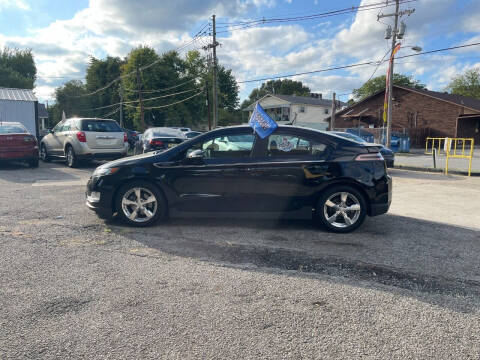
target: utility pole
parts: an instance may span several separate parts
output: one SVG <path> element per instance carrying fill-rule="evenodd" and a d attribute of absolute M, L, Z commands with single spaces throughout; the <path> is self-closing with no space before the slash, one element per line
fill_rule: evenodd
<path fill-rule="evenodd" d="M 391 143 L 392 115 L 393 108 L 392 104 L 393 90 L 394 59 L 397 37 L 402 40 L 405 30 L 405 24 L 402 22 L 400 31 L 399 28 L 399 17 L 406 15 L 410 16 L 416 9 L 411 9 L 403 11 L 399 11 L 400 0 L 395 0 L 395 13 L 391 14 L 379 14 L 376 19 L 378 20 L 384 17 L 394 17 L 394 27 L 390 34 L 390 25 L 387 29 L 385 38 L 388 39 L 392 37 L 390 60 L 389 67 L 389 71 L 387 75 L 388 79 L 388 88 L 384 91 L 386 91 L 388 96 L 387 103 L 387 118 L 386 141 L 386 147 L 390 149 Z"/>
<path fill-rule="evenodd" d="M 137 67 L 136 71 L 137 79 L 137 85 L 139 96 L 140 113 L 141 117 L 141 125 L 142 129 L 140 130 L 144 131 L 146 128 L 144 117 L 143 101 L 142 94 L 142 89 L 141 91 L 142 86 L 140 72 L 139 68 Z"/>
<path fill-rule="evenodd" d="M 120 100 L 120 108 L 119 106 L 120 115 L 119 113 L 120 119 L 120 127 L 124 128 L 123 121 L 123 89 L 121 81 L 120 84 L 119 90 Z"/>
<path fill-rule="evenodd" d="M 331 116 L 330 129 L 332 132 L 335 128 L 335 122 L 336 104 L 336 94 L 337 93 L 333 92 L 332 99 Z"/>
<path fill-rule="evenodd" d="M 217 91 L 218 87 L 217 80 L 218 82 L 217 75 L 217 64 L 216 47 L 220 44 L 216 40 L 216 26 L 215 13 L 212 17 L 212 21 L 213 29 L 212 33 L 213 41 L 211 45 L 213 49 L 213 108 L 214 106 L 213 113 L 213 127 L 215 128 L 218 124 L 218 96 Z"/>
<path fill-rule="evenodd" d="M 207 82 L 205 87 L 206 93 L 206 98 L 207 112 L 208 122 L 208 126 L 209 132 L 212 128 L 211 119 L 211 110 L 209 96 L 209 91 L 208 82 Z"/>

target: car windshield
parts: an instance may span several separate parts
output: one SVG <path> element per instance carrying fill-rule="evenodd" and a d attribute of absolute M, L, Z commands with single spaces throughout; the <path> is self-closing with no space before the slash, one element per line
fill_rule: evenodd
<path fill-rule="evenodd" d="M 108 120 L 84 120 L 82 122 L 81 129 L 82 131 L 103 132 L 122 132 L 122 130 L 118 124 L 114 121 Z"/>
<path fill-rule="evenodd" d="M 2 124 L 4 125 L 0 125 L 0 134 L 8 134 L 23 133 L 27 133 L 27 131 L 23 126 L 19 125 L 7 124 Z"/>

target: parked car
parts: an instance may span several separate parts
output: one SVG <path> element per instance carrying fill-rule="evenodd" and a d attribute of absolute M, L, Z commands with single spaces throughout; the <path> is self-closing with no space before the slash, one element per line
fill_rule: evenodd
<path fill-rule="evenodd" d="M 179 130 L 183 132 L 190 132 L 191 130 L 190 128 L 186 127 L 170 127 L 171 129 L 175 129 Z"/>
<path fill-rule="evenodd" d="M 141 145 L 143 153 L 152 151 L 165 150 L 175 146 L 184 141 L 186 137 L 184 133 L 178 129 L 176 129 L 165 127 L 148 128 L 142 135 Z"/>
<path fill-rule="evenodd" d="M 38 167 L 39 161 L 39 155 L 38 142 L 34 135 L 30 134 L 22 124 L 18 122 L 0 122 L 0 161 L 22 161 L 27 162 L 30 167 Z"/>
<path fill-rule="evenodd" d="M 391 149 L 386 148 L 384 145 L 380 144 L 374 144 L 382 148 L 381 149 L 380 152 L 385 160 L 387 167 L 392 168 L 394 167 L 395 154 L 394 153 Z M 330 133 L 355 141 L 362 143 L 368 143 L 368 142 L 359 136 L 350 133 L 337 131 L 331 131 Z"/>
<path fill-rule="evenodd" d="M 86 118 L 71 118 L 57 124 L 48 135 L 42 138 L 40 145 L 40 154 L 42 161 L 48 161 L 55 157 L 65 157 L 68 167 L 73 167 L 77 166 L 79 161 L 86 161 L 96 159 L 117 159 L 126 155 L 128 148 L 128 140 L 127 135 L 117 123 L 115 120 L 108 119 Z"/>
<path fill-rule="evenodd" d="M 187 131 L 189 132 L 185 132 L 185 136 L 189 139 L 197 136 L 202 134 L 202 132 L 196 131 Z"/>
<path fill-rule="evenodd" d="M 135 145 L 138 140 L 138 133 L 137 131 L 123 128 L 122 130 L 127 134 L 127 139 L 129 146 L 130 149 L 134 149 Z"/>
<path fill-rule="evenodd" d="M 127 224 L 138 226 L 149 225 L 174 213 L 194 214 L 200 212 L 237 214 L 241 212 L 254 216 L 259 213 L 296 214 L 303 211 L 333 232 L 349 232 L 361 225 L 367 215 L 374 216 L 388 212 L 391 200 L 391 180 L 378 146 L 350 141 L 341 137 L 310 129 L 291 126 L 281 126 L 267 138 L 262 139 L 253 134 L 250 126 L 237 126 L 214 130 L 184 142 L 166 151 L 141 155 L 115 161 L 102 165 L 95 170 L 88 182 L 86 192 L 86 205 L 101 217 L 107 218 L 115 214 Z M 241 139 L 242 147 L 235 141 L 229 146 L 231 139 Z"/>

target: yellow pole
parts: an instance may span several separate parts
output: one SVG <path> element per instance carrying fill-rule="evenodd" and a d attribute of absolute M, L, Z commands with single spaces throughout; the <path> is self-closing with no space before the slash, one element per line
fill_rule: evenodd
<path fill-rule="evenodd" d="M 456 154 L 457 143 L 458 139 L 455 139 L 454 152 L 454 157 Z M 462 153 L 463 155 L 463 151 L 462 149 Z"/>
<path fill-rule="evenodd" d="M 446 161 L 445 170 L 445 174 L 448 174 L 448 167 L 449 151 L 450 139 L 447 139 L 446 142 Z"/>

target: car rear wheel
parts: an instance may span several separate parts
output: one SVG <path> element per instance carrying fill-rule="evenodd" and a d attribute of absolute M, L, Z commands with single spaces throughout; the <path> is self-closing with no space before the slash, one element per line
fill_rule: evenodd
<path fill-rule="evenodd" d="M 43 143 L 41 146 L 40 153 L 40 157 L 44 162 L 48 162 L 50 161 L 50 157 L 48 153 L 45 145 Z"/>
<path fill-rule="evenodd" d="M 78 165 L 78 161 L 75 153 L 72 146 L 68 145 L 66 149 L 66 161 L 68 166 L 72 168 L 76 167 Z"/>
<path fill-rule="evenodd" d="M 137 226 L 147 226 L 152 224 L 160 219 L 164 219 L 167 214 L 167 203 L 165 198 L 159 189 L 154 185 L 148 182 L 142 181 L 134 181 L 125 185 L 118 191 L 116 199 L 116 209 L 121 220 L 130 225 Z"/>
<path fill-rule="evenodd" d="M 335 186 L 326 190 L 319 198 L 316 209 L 316 215 L 322 225 L 331 231 L 341 233 L 347 233 L 352 231 L 359 227 L 364 222 L 367 208 L 366 202 L 363 195 L 355 189 L 348 186 Z"/>

